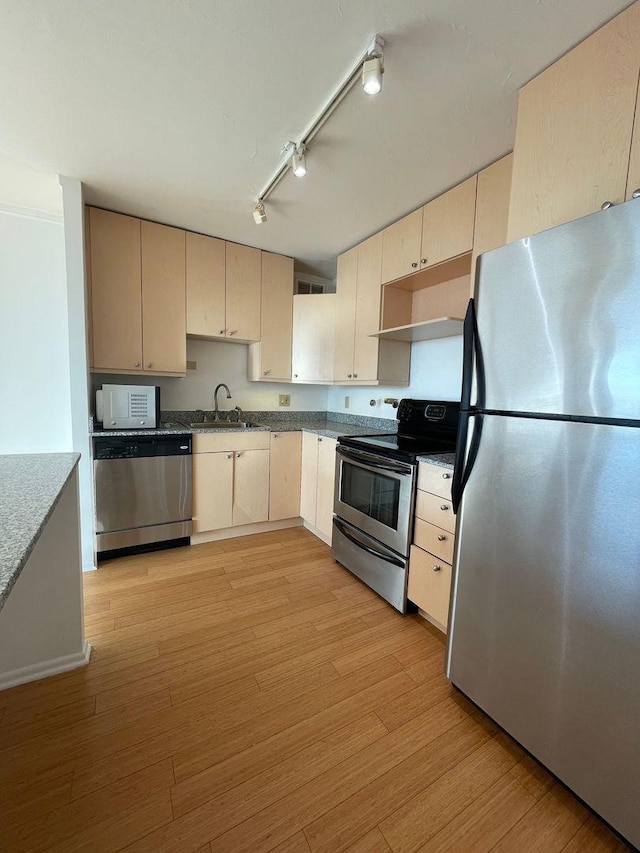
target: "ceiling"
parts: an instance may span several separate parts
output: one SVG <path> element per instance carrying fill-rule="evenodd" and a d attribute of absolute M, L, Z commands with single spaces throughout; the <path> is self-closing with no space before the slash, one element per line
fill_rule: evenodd
<path fill-rule="evenodd" d="M 80 178 L 90 203 L 294 256 L 316 273 L 332 274 L 337 254 L 506 153 L 513 145 L 518 87 L 629 4 L 623 0 L 264 0 L 0 0 L 0 153 L 40 170 Z M 268 222 L 256 227 L 251 216 L 255 198 L 277 167 L 283 145 L 297 139 L 342 77 L 377 32 L 386 38 L 383 93 L 371 98 L 355 87 L 315 139 L 307 157 L 308 175 L 302 180 L 288 174 L 268 201 Z"/>

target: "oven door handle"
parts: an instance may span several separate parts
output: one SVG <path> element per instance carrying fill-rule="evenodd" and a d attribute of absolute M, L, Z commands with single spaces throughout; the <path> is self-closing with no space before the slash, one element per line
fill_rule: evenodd
<path fill-rule="evenodd" d="M 334 517 L 334 523 L 342 535 L 357 547 L 376 557 L 401 568 L 405 568 L 405 563 L 398 558 L 394 558 L 386 554 L 383 554 L 376 550 L 366 545 L 348 532 L 340 521 Z"/>
<path fill-rule="evenodd" d="M 400 463 L 396 464 L 392 462 L 384 461 L 385 462 L 376 461 L 368 454 L 361 454 L 356 451 L 348 450 L 340 445 L 338 448 L 338 455 L 353 461 L 372 468 L 408 476 L 412 475 L 412 470 L 409 466 L 405 466 Z"/>

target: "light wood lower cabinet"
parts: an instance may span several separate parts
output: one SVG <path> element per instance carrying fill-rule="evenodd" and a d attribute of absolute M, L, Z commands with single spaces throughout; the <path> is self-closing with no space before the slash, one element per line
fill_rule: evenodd
<path fill-rule="evenodd" d="M 408 591 L 408 599 L 416 604 L 431 622 L 443 630 L 447 629 L 455 534 L 455 520 L 451 504 L 451 482 L 452 470 L 421 461 L 418 470 L 418 486 L 415 515 L 414 542 L 410 549 Z"/>
<path fill-rule="evenodd" d="M 258 522 L 267 521 L 269 512 L 269 432 L 236 434 L 228 433 L 215 435 L 195 434 L 193 442 L 193 500 L 194 532 L 198 533 Z"/>
<path fill-rule="evenodd" d="M 408 598 L 442 628 L 447 629 L 449 607 L 452 570 L 451 564 L 437 558 L 412 544 L 410 551 L 410 565 L 408 585 Z"/>
<path fill-rule="evenodd" d="M 337 440 L 310 433 L 302 432 L 302 462 L 300 514 L 305 521 L 322 533 L 326 541 L 330 542 L 332 537 L 332 528 L 335 478 L 335 453 Z"/>
<path fill-rule="evenodd" d="M 300 513 L 301 481 L 301 432 L 272 432 L 270 438 L 270 470 L 269 493 L 269 520 L 273 521 L 299 517 Z"/>

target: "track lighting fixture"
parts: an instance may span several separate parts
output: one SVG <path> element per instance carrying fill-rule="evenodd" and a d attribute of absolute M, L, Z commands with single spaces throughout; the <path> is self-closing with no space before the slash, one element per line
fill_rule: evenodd
<path fill-rule="evenodd" d="M 304 177 L 307 173 L 305 153 L 306 149 L 305 144 L 296 145 L 292 158 L 292 168 L 293 174 L 297 177 Z"/>
<path fill-rule="evenodd" d="M 280 164 L 260 193 L 253 214 L 256 225 L 267 221 L 264 203 L 290 169 L 296 177 L 304 177 L 307 173 L 305 153 L 309 144 L 357 82 L 361 79 L 364 92 L 372 95 L 381 92 L 384 69 L 383 57 L 384 39 L 377 34 L 346 73 L 299 137 L 299 143 L 289 142 L 282 148 Z"/>
<path fill-rule="evenodd" d="M 377 94 L 381 91 L 382 85 L 382 76 L 384 72 L 383 61 L 383 54 L 384 40 L 379 36 L 376 37 L 369 53 L 363 62 L 362 71 L 362 84 L 365 93 L 371 95 Z"/>
<path fill-rule="evenodd" d="M 256 224 L 260 224 L 267 221 L 267 217 L 263 201 L 260 198 L 256 203 L 253 213 L 254 220 Z"/>

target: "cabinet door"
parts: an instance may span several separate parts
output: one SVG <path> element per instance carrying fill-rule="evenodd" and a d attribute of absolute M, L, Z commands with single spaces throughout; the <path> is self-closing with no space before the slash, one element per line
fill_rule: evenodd
<path fill-rule="evenodd" d="M 519 96 L 508 234 L 509 242 L 594 212 L 607 200 L 616 203 L 624 200 L 640 63 L 640 4 L 635 3 L 525 86 Z"/>
<path fill-rule="evenodd" d="M 634 197 L 633 193 L 640 190 L 640 87 L 639 85 L 637 96 L 632 139 L 628 172 L 625 199 L 629 200 Z"/>
<path fill-rule="evenodd" d="M 318 437 L 318 463 L 317 486 L 316 526 L 331 542 L 334 499 L 336 452 L 337 440 L 325 437 Z"/>
<path fill-rule="evenodd" d="M 422 231 L 422 208 L 394 223 L 382 231 L 383 244 L 382 263 L 382 284 L 402 277 L 416 271 L 419 267 Z"/>
<path fill-rule="evenodd" d="M 333 382 L 335 306 L 336 294 L 322 294 L 318 295 L 294 295 L 293 324 L 292 382 L 328 383 Z"/>
<path fill-rule="evenodd" d="M 141 290 L 141 224 L 139 219 L 93 208 L 89 208 L 90 237 L 90 265 L 92 333 L 92 368 L 96 370 L 121 370 L 142 371 L 142 313 Z"/>
<path fill-rule="evenodd" d="M 475 263 L 479 254 L 505 245 L 507 238 L 507 234 L 513 160 L 513 154 L 509 154 L 480 172 L 478 178 L 473 246 L 471 288 L 473 292 L 475 275 Z"/>
<path fill-rule="evenodd" d="M 234 462 L 232 526 L 236 526 L 256 522 L 267 521 L 269 513 L 269 450 L 249 450 L 236 452 Z"/>
<path fill-rule="evenodd" d="M 187 311 L 186 328 L 187 334 L 215 337 L 225 336 L 225 241 L 203 235 L 187 232 L 186 237 L 186 299 Z"/>
<path fill-rule="evenodd" d="M 300 513 L 301 481 L 301 432 L 296 432 L 271 433 L 270 440 L 269 508 L 269 521 L 299 517 Z"/>
<path fill-rule="evenodd" d="M 420 265 L 424 268 L 472 251 L 476 202 L 477 175 L 472 177 L 425 205 L 423 209 L 422 239 Z"/>
<path fill-rule="evenodd" d="M 358 250 L 357 294 L 355 316 L 354 379 L 361 380 L 375 380 L 379 379 L 378 368 L 379 339 L 369 336 L 380 329 L 382 243 L 382 234 L 379 233 L 360 244 Z"/>
<path fill-rule="evenodd" d="M 356 315 L 356 298 L 358 259 L 358 247 L 355 247 L 338 257 L 337 268 L 334 374 L 334 380 L 341 381 L 352 379 L 354 370 L 354 350 Z"/>
<path fill-rule="evenodd" d="M 186 304 L 185 281 L 185 231 L 146 221 L 142 221 L 142 295 L 143 317 L 143 362 L 145 371 L 186 373 Z"/>
<path fill-rule="evenodd" d="M 193 532 L 201 532 L 229 528 L 232 524 L 233 476 L 234 461 L 232 452 L 218 452 L 214 453 L 194 453 L 193 458 Z"/>
<path fill-rule="evenodd" d="M 412 545 L 410 552 L 408 587 L 408 598 L 442 627 L 446 629 L 448 622 L 451 582 L 451 565 L 439 559 L 417 547 Z"/>
<path fill-rule="evenodd" d="M 226 336 L 245 342 L 254 342 L 260 340 L 261 269 L 261 250 L 234 243 L 226 242 Z"/>
<path fill-rule="evenodd" d="M 312 433 L 302 432 L 301 480 L 300 511 L 301 517 L 310 524 L 315 526 L 316 522 L 318 471 L 318 453 L 319 447 L 318 436 Z"/>
<path fill-rule="evenodd" d="M 262 252 L 261 293 L 260 375 L 264 378 L 289 381 L 291 377 L 293 320 L 293 289 L 294 263 L 292 258 L 274 254 Z"/>

